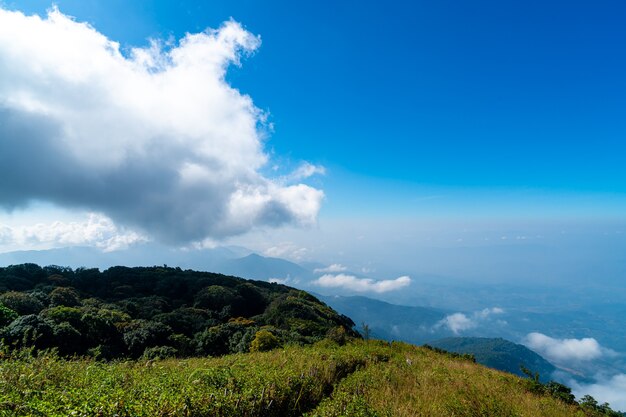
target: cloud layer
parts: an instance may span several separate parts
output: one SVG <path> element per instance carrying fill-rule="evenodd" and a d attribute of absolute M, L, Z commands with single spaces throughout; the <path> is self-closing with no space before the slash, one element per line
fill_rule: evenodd
<path fill-rule="evenodd" d="M 121 54 L 119 45 L 86 24 L 77 22 L 54 9 L 44 18 L 0 9 L 0 208 L 26 207 L 31 201 L 46 201 L 65 207 L 85 209 L 103 213 L 117 223 L 137 228 L 157 238 L 178 242 L 198 241 L 208 237 L 219 238 L 245 232 L 258 226 L 275 226 L 287 223 L 304 225 L 314 223 L 323 197 L 323 192 L 298 182 L 308 176 L 323 172 L 323 168 L 304 164 L 292 174 L 274 180 L 259 173 L 269 160 L 263 149 L 265 115 L 253 103 L 250 97 L 231 87 L 225 80 L 227 68 L 260 46 L 260 40 L 231 20 L 218 29 L 185 36 L 175 46 L 163 47 L 159 42 Z"/>
<path fill-rule="evenodd" d="M 348 269 L 344 266 L 340 264 L 332 264 L 326 267 L 314 269 L 313 273 L 332 273 L 343 272 L 347 270 Z"/>
<path fill-rule="evenodd" d="M 352 275 L 342 274 L 325 274 L 312 282 L 316 285 L 328 288 L 340 288 L 358 292 L 368 292 L 383 293 L 397 290 L 410 285 L 411 281 L 410 277 L 406 276 L 402 276 L 391 280 L 375 280 L 367 278 L 358 278 Z"/>
<path fill-rule="evenodd" d="M 22 247 L 45 248 L 52 246 L 96 246 L 107 252 L 126 248 L 131 245 L 141 242 L 145 242 L 149 239 L 133 231 L 117 227 L 110 219 L 104 216 L 92 213 L 84 221 L 68 222 L 56 221 L 52 223 L 38 223 L 28 226 L 12 227 L 0 224 L 0 245 L 17 245 Z"/>
<path fill-rule="evenodd" d="M 603 356 L 614 354 L 614 352 L 604 348 L 593 338 L 571 339 L 558 339 L 550 337 L 541 333 L 534 332 L 527 335 L 523 342 L 528 347 L 543 356 L 550 361 L 556 363 L 562 363 L 588 361 L 598 359 Z"/>
<path fill-rule="evenodd" d="M 573 392 L 579 399 L 585 395 L 591 395 L 600 403 L 608 402 L 612 409 L 619 410 L 626 410 L 626 374 L 617 374 L 607 378 L 601 378 L 593 384 L 582 384 L 573 380 L 567 382 L 572 386 Z"/>

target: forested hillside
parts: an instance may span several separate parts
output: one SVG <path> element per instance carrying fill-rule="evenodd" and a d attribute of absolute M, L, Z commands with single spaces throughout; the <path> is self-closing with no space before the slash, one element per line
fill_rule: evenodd
<path fill-rule="evenodd" d="M 83 355 L 106 359 L 118 358 L 211 356 L 254 350 L 263 350 L 289 343 L 310 344 L 331 334 L 335 337 L 358 336 L 351 328 L 355 325 L 349 318 L 340 315 L 308 293 L 282 285 L 178 268 L 160 267 L 138 268 L 114 267 L 101 272 L 97 269 L 73 269 L 54 266 L 39 267 L 33 263 L 0 268 L 0 332 L 5 344 L 11 347 L 33 347 L 37 350 L 55 348 L 62 356 Z"/>

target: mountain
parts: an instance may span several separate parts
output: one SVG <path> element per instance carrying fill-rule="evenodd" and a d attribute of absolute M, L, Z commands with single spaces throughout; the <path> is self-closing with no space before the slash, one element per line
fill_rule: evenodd
<path fill-rule="evenodd" d="M 522 376 L 525 374 L 521 371 L 521 365 L 535 373 L 539 373 L 541 379 L 546 381 L 550 379 L 552 374 L 557 369 L 552 364 L 536 353 L 522 345 L 511 342 L 501 338 L 461 337 L 455 337 L 451 338 L 446 338 L 430 342 L 427 344 L 450 352 L 474 354 L 477 362 L 489 367 Z"/>
<path fill-rule="evenodd" d="M 189 250 L 177 249 L 153 243 L 133 246 L 123 250 L 115 251 L 103 251 L 99 248 L 78 246 L 43 250 L 19 251 L 0 253 L 0 265 L 14 265 L 26 263 L 32 263 L 40 265 L 57 265 L 75 268 L 88 266 L 103 269 L 118 265 L 133 266 L 140 266 L 167 265 L 206 271 L 214 271 L 219 264 L 231 259 L 247 256 L 250 252 L 238 247 L 220 247 L 196 250 Z"/>
<path fill-rule="evenodd" d="M 294 263 L 283 259 L 261 256 L 245 248 L 236 246 L 220 246 L 213 248 L 188 250 L 172 248 L 152 243 L 134 246 L 124 250 L 105 252 L 95 247 L 71 247 L 43 250 L 19 251 L 0 253 L 0 265 L 14 265 L 28 263 L 32 263 L 40 265 L 57 265 L 75 268 L 87 266 L 105 269 L 118 265 L 135 266 L 144 266 L 165 265 L 195 270 L 221 273 L 240 277 L 267 281 L 273 278 L 279 282 L 305 282 L 313 277 L 312 271 Z"/>
<path fill-rule="evenodd" d="M 427 342 L 435 338 L 440 334 L 445 335 L 436 328 L 437 323 L 447 315 L 447 311 L 428 307 L 400 306 L 362 296 L 326 296 L 315 294 L 318 298 L 340 313 L 350 317 L 360 327 L 363 323 L 368 326 L 373 337 L 389 340 L 400 340 L 411 343 L 420 344 Z"/>
<path fill-rule="evenodd" d="M 280 281 L 290 282 L 296 280 L 308 280 L 312 276 L 311 272 L 299 265 L 289 261 L 280 258 L 264 257 L 257 254 L 253 253 L 244 257 L 224 260 L 215 265 L 217 271 L 221 273 L 228 274 L 250 279 L 264 280 L 267 281 L 272 279 Z"/>

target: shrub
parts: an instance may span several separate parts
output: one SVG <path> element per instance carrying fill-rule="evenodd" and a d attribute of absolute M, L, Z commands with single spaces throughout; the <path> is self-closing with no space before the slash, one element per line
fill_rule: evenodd
<path fill-rule="evenodd" d="M 142 359 L 153 360 L 157 360 L 171 358 L 175 357 L 178 353 L 176 349 L 172 347 L 168 346 L 159 346 L 155 347 L 146 348 L 142 356 Z"/>
<path fill-rule="evenodd" d="M 255 337 L 252 341 L 250 345 L 250 352 L 267 351 L 275 348 L 280 345 L 279 339 L 275 336 L 269 331 L 263 329 L 256 332 Z"/>

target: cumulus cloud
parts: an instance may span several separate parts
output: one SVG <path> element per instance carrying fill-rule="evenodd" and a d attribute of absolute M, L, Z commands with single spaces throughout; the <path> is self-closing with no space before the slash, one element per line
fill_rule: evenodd
<path fill-rule="evenodd" d="M 352 275 L 340 274 L 333 275 L 331 274 L 326 274 L 312 282 L 315 284 L 322 287 L 331 288 L 341 288 L 358 292 L 370 292 L 383 293 L 397 290 L 407 286 L 412 282 L 409 276 L 402 276 L 395 279 L 383 280 L 375 280 L 367 278 L 358 278 Z"/>
<path fill-rule="evenodd" d="M 347 270 L 348 269 L 344 266 L 340 264 L 332 264 L 328 266 L 323 268 L 318 268 L 314 269 L 314 273 L 332 273 L 343 272 Z"/>
<path fill-rule="evenodd" d="M 477 327 L 477 322 L 471 319 L 463 313 L 455 313 L 447 316 L 439 322 L 439 326 L 445 326 L 455 334 L 459 334 L 459 332 L 471 329 Z"/>
<path fill-rule="evenodd" d="M 478 327 L 482 322 L 490 320 L 491 316 L 496 315 L 504 314 L 505 311 L 501 308 L 497 307 L 493 307 L 473 312 L 470 316 L 460 312 L 448 315 L 434 325 L 433 329 L 446 328 L 451 331 L 456 335 L 464 331 L 470 330 Z M 502 325 L 507 323 L 498 319 L 498 324 Z"/>
<path fill-rule="evenodd" d="M 259 226 L 276 226 L 288 223 L 302 225 L 314 224 L 323 198 L 322 191 L 297 182 L 324 169 L 305 163 L 290 176 L 290 182 L 266 177 L 260 173 L 269 160 L 263 148 L 266 115 L 254 105 L 252 99 L 228 84 L 225 75 L 229 65 L 239 65 L 241 57 L 255 51 L 260 46 L 260 38 L 249 33 L 238 22 L 228 21 L 218 29 L 187 35 L 171 47 L 155 41 L 145 48 L 135 48 L 125 55 L 120 52 L 120 46 L 87 24 L 77 22 L 53 8 L 45 18 L 5 10 L 0 7 L 0 208 L 27 207 L 31 201 L 46 201 L 64 207 L 85 209 L 103 213 L 116 223 L 134 227 L 152 236 L 176 242 L 192 242 L 242 233 Z"/>
<path fill-rule="evenodd" d="M 86 220 L 78 222 L 66 222 L 38 223 L 33 225 L 14 227 L 0 224 L 0 245 L 36 247 L 65 246 L 79 246 L 83 245 L 99 247 L 106 252 L 122 249 L 134 244 L 149 241 L 147 237 L 132 231 L 117 227 L 107 216 L 91 213 Z"/>
<path fill-rule="evenodd" d="M 604 348 L 593 338 L 571 339 L 558 339 L 550 337 L 541 333 L 534 332 L 527 335 L 523 341 L 523 344 L 540 354 L 548 360 L 557 364 L 561 364 L 571 362 L 591 361 L 602 357 L 615 355 L 614 351 Z"/>

